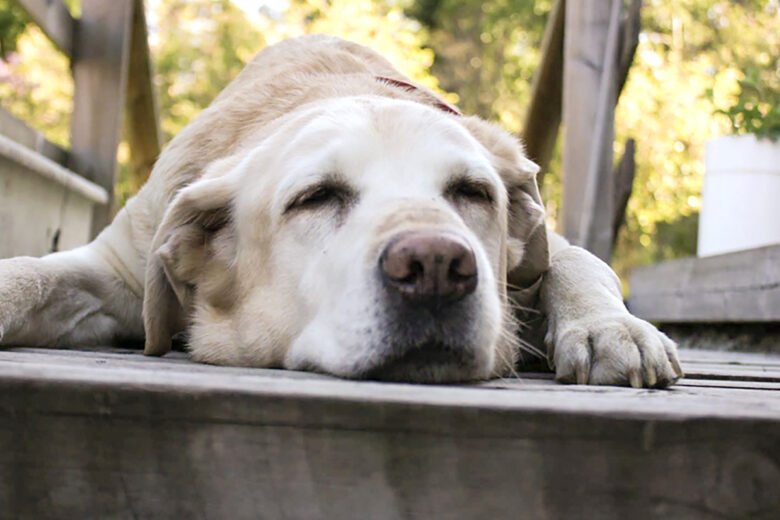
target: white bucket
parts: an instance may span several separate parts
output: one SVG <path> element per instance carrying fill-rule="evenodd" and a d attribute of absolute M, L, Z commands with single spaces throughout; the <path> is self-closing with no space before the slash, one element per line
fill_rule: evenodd
<path fill-rule="evenodd" d="M 705 173 L 698 236 L 698 256 L 706 256 L 760 247 L 772 244 L 780 244 L 780 140 L 757 139 L 752 135 L 720 137 L 707 142 L 705 157 Z"/>

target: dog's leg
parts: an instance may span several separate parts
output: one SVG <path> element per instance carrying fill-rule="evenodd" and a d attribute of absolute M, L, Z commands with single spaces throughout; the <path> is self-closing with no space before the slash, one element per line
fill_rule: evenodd
<path fill-rule="evenodd" d="M 551 266 L 543 282 L 541 292 L 542 309 L 548 317 L 548 329 L 546 339 L 549 360 L 554 366 L 557 379 L 562 382 L 660 387 L 668 386 L 684 374 L 680 367 L 674 342 L 649 323 L 631 315 L 623 303 L 619 280 L 609 266 L 582 248 L 571 246 L 562 237 L 550 234 L 550 242 L 552 251 Z"/>
<path fill-rule="evenodd" d="M 142 289 L 133 282 L 133 277 L 111 243 L 118 243 L 129 238 L 121 236 L 126 222 L 121 218 L 89 245 L 69 251 L 51 254 L 41 258 L 22 257 L 0 260 L 0 345 L 35 346 L 86 346 L 110 343 L 117 340 L 143 340 L 143 325 L 141 316 Z"/>

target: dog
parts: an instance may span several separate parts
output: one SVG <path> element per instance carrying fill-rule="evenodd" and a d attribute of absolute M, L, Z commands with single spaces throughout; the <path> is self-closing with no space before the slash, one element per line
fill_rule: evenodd
<path fill-rule="evenodd" d="M 413 84 L 373 50 L 331 36 L 309 36 L 286 41 L 263 50 L 195 121 L 174 138 L 160 156 L 147 183 L 94 241 L 83 247 L 38 258 L 22 257 L 0 260 L 0 344 L 36 346 L 94 345 L 143 340 L 145 355 L 164 355 L 183 333 L 192 359 L 204 363 L 317 371 L 347 378 L 418 382 L 474 381 L 511 375 L 522 351 L 535 351 L 531 323 L 541 324 L 547 358 L 559 382 L 664 387 L 683 376 L 674 343 L 650 324 L 631 315 L 622 302 L 619 279 L 604 262 L 546 229 L 544 210 L 536 184 L 537 166 L 524 155 L 522 145 L 505 131 L 478 118 L 465 116 L 430 90 Z"/>

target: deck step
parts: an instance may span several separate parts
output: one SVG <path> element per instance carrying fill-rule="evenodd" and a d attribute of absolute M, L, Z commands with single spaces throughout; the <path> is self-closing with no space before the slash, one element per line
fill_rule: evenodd
<path fill-rule="evenodd" d="M 727 351 L 780 352 L 780 245 L 766 247 L 709 257 L 675 260 L 635 269 L 631 282 L 631 292 L 628 304 L 631 312 L 643 318 L 657 323 L 684 348 Z"/>
<path fill-rule="evenodd" d="M 702 258 L 689 258 L 664 262 L 636 269 L 632 275 L 629 303 L 631 311 L 642 318 L 663 323 L 733 323 L 780 322 L 780 244 L 756 249 Z"/>
<path fill-rule="evenodd" d="M 198 365 L 180 353 L 152 359 L 130 350 L 104 349 L 94 350 L 0 349 L 0 509 L 7 518 L 488 518 L 580 518 L 586 510 L 588 518 L 776 518 L 780 507 L 780 356 L 682 351 L 683 366 L 690 376 L 668 391 L 558 385 L 544 372 L 472 385 L 419 385 L 348 381 L 311 373 Z"/>

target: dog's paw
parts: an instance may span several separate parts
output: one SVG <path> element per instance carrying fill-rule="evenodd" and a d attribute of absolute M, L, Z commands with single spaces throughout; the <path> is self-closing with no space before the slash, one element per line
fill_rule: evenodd
<path fill-rule="evenodd" d="M 663 388 L 672 384 L 684 375 L 680 366 L 675 343 L 651 324 L 627 313 L 617 315 L 597 316 L 562 322 L 548 330 L 546 338 L 549 359 L 555 370 L 556 381 L 568 383 L 604 385 L 629 385 L 637 388 L 646 387 Z"/>

